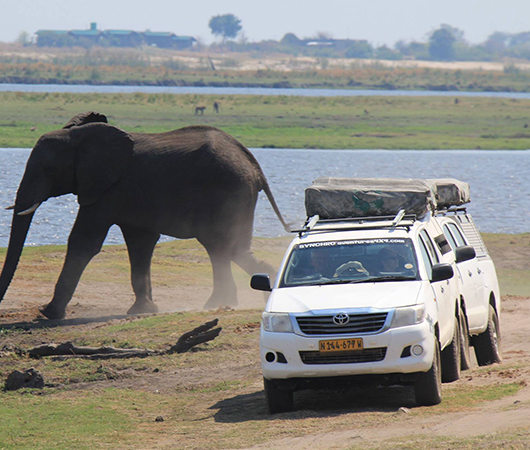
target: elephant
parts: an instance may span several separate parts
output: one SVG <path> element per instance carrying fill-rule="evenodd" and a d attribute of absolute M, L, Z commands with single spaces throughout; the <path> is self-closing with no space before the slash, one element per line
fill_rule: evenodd
<path fill-rule="evenodd" d="M 161 234 L 183 239 L 195 238 L 206 248 L 213 270 L 213 289 L 204 309 L 237 305 L 237 292 L 231 269 L 232 260 L 250 274 L 259 272 L 274 273 L 272 266 L 255 258 L 250 249 L 254 214 L 259 192 L 264 191 L 284 229 L 290 230 L 280 212 L 261 167 L 251 152 L 233 137 L 219 129 L 207 126 L 190 126 L 163 133 L 129 133 L 108 123 L 105 115 L 91 111 L 73 117 L 62 129 L 46 133 L 39 138 L 29 157 L 13 206 L 12 226 L 6 258 L 0 277 L 0 302 L 4 297 L 15 273 L 32 219 L 38 206 L 49 198 L 71 193 L 76 195 L 80 207 L 68 240 L 64 264 L 50 302 L 40 307 L 41 314 L 49 319 L 62 319 L 86 265 L 101 249 L 109 229 L 114 224 L 121 228 L 129 257 L 135 301 L 127 314 L 152 313 L 159 311 L 152 297 L 150 265 L 155 246 Z"/>

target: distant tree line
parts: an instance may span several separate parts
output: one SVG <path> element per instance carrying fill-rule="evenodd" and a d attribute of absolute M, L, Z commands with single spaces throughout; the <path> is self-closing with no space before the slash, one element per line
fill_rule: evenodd
<path fill-rule="evenodd" d="M 213 35 L 221 38 L 221 42 L 214 43 L 208 46 L 196 42 L 195 38 L 175 36 L 171 33 L 145 33 L 115 31 L 101 32 L 94 34 L 79 32 L 62 32 L 39 30 L 37 45 L 56 47 L 83 46 L 88 48 L 96 45 L 104 47 L 138 47 L 144 45 L 151 45 L 170 48 L 184 48 L 201 50 L 207 48 L 212 51 L 255 52 L 265 53 L 274 52 L 308 56 L 395 60 L 409 59 L 414 60 L 455 61 L 496 61 L 509 59 L 530 60 L 530 32 L 514 33 L 494 32 L 483 43 L 472 45 L 465 40 L 463 31 L 444 23 L 429 34 L 426 42 L 400 40 L 391 47 L 386 45 L 374 46 L 366 40 L 336 39 L 326 33 L 318 33 L 313 37 L 301 39 L 292 33 L 287 33 L 280 41 L 268 40 L 249 43 L 242 32 L 241 20 L 231 13 L 212 17 L 208 24 Z M 28 33 L 22 32 L 17 41 L 26 46 L 32 44 Z"/>
<path fill-rule="evenodd" d="M 444 24 L 429 34 L 427 42 L 411 42 L 399 41 L 392 47 L 385 45 L 375 47 L 366 40 L 335 39 L 325 33 L 317 33 L 315 37 L 301 39 L 292 33 L 288 33 L 279 41 L 268 40 L 254 43 L 242 39 L 238 42 L 226 38 L 235 39 L 242 28 L 240 19 L 231 14 L 216 16 L 210 20 L 210 28 L 214 35 L 222 36 L 222 43 L 209 45 L 213 49 L 218 46 L 225 50 L 240 52 L 256 51 L 263 52 L 281 52 L 296 55 L 303 55 L 325 57 L 368 58 L 391 60 L 413 59 L 420 60 L 449 61 L 495 61 L 509 58 L 530 60 L 530 32 L 525 32 L 513 34 L 500 32 L 496 32 L 490 35 L 485 42 L 475 45 L 470 44 L 465 40 L 463 30 Z"/>

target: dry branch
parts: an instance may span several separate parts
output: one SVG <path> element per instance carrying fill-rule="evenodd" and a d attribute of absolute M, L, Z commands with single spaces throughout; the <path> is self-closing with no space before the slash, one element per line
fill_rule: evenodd
<path fill-rule="evenodd" d="M 182 353 L 187 351 L 194 346 L 215 339 L 223 328 L 210 329 L 218 324 L 218 319 L 214 319 L 214 320 L 206 323 L 196 328 L 189 332 L 185 333 L 178 339 L 177 343 L 168 350 L 167 353 Z"/>
<path fill-rule="evenodd" d="M 31 357 L 38 358 L 47 356 L 51 356 L 55 359 L 81 358 L 90 359 L 106 359 L 117 358 L 146 357 L 150 356 L 185 352 L 197 345 L 213 340 L 218 336 L 222 329 L 221 327 L 213 329 L 218 323 L 218 318 L 181 335 L 176 344 L 165 351 L 158 351 L 147 349 L 124 349 L 107 346 L 97 347 L 83 347 L 75 346 L 72 342 L 68 342 L 60 344 L 46 344 L 34 347 L 27 352 Z"/>

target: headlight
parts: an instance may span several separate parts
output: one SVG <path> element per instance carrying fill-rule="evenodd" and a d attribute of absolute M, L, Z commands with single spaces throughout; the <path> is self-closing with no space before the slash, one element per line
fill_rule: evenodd
<path fill-rule="evenodd" d="M 263 326 L 266 331 L 273 332 L 282 332 L 286 333 L 294 331 L 292 325 L 290 318 L 288 314 L 276 313 L 272 313 L 264 312 L 262 315 Z"/>
<path fill-rule="evenodd" d="M 419 305 L 397 308 L 395 309 L 391 325 L 391 328 L 395 328 L 407 326 L 416 324 L 420 323 L 424 320 L 425 316 L 425 305 L 420 303 Z"/>

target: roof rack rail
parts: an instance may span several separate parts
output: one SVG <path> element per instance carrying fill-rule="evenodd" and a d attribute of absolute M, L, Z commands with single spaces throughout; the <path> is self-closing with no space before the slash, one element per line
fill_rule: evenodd
<path fill-rule="evenodd" d="M 435 215 L 438 216 L 444 216 L 448 214 L 458 214 L 459 212 L 465 214 L 467 213 L 467 210 L 465 206 L 452 206 L 447 208 L 438 210 L 435 211 Z"/>
<path fill-rule="evenodd" d="M 405 210 L 401 210 L 394 216 L 368 216 L 326 219 L 322 219 L 317 215 L 308 218 L 301 229 L 294 229 L 290 232 L 297 233 L 301 236 L 306 233 L 315 232 L 342 231 L 362 229 L 364 230 L 369 229 L 392 228 L 401 227 L 409 229 L 417 219 L 416 214 L 406 214 Z M 334 227 L 333 224 L 343 224 L 346 223 L 352 223 L 356 226 L 346 227 L 344 225 Z M 325 226 L 321 228 L 315 229 L 316 224 Z M 380 222 L 390 222 L 390 224 L 383 224 Z"/>

